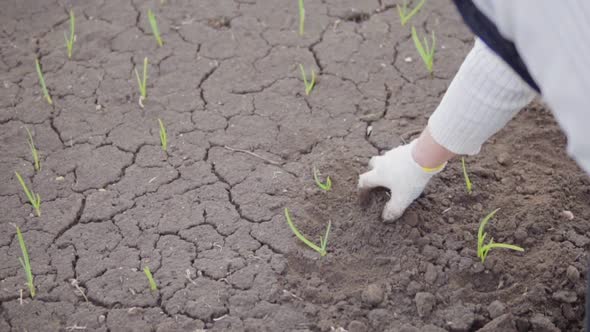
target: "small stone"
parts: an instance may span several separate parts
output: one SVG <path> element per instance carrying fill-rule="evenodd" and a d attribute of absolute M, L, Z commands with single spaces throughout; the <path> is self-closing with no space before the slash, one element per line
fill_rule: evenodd
<path fill-rule="evenodd" d="M 430 284 L 434 284 L 434 283 L 436 280 L 437 276 L 437 272 L 436 267 L 432 264 L 428 264 L 426 269 L 425 276 L 424 275 L 426 283 Z"/>
<path fill-rule="evenodd" d="M 422 254 L 426 257 L 430 259 L 436 259 L 439 255 L 439 250 L 436 248 L 430 245 L 425 245 L 422 251 Z"/>
<path fill-rule="evenodd" d="M 98 322 L 99 324 L 103 324 L 105 322 L 106 318 L 106 316 L 104 315 L 99 315 L 98 318 Z"/>
<path fill-rule="evenodd" d="M 497 300 L 496 300 L 492 302 L 491 302 L 487 309 L 491 319 L 494 319 L 504 314 L 505 310 L 505 305 L 501 302 Z"/>
<path fill-rule="evenodd" d="M 382 287 L 380 285 L 376 284 L 371 284 L 366 287 L 366 289 L 362 292 L 361 297 L 363 302 L 371 306 L 376 306 L 380 304 L 383 300 L 384 298 L 384 291 Z"/>
<path fill-rule="evenodd" d="M 445 329 L 441 328 L 431 324 L 430 324 L 422 327 L 421 332 L 447 332 Z"/>
<path fill-rule="evenodd" d="M 456 304 L 449 309 L 444 310 L 444 316 L 451 331 L 471 331 L 475 322 L 475 312 L 474 314 L 475 306 L 473 305 L 468 305 Z"/>
<path fill-rule="evenodd" d="M 571 230 L 566 233 L 566 238 L 577 246 L 579 247 L 583 247 L 590 243 L 590 239 L 588 239 L 588 237 L 579 234 L 574 231 L 575 230 Z"/>
<path fill-rule="evenodd" d="M 401 332 L 419 332 L 421 331 L 417 328 L 413 326 L 408 324 L 404 324 L 398 331 Z"/>
<path fill-rule="evenodd" d="M 556 327 L 551 321 L 550 319 L 542 314 L 537 314 L 532 318 L 530 320 L 530 324 L 532 325 L 532 329 L 533 331 L 554 332 L 560 332 L 561 330 Z"/>
<path fill-rule="evenodd" d="M 406 224 L 407 224 L 414 227 L 415 226 L 417 225 L 419 221 L 417 213 L 413 211 L 408 211 L 410 212 L 407 212 L 404 218 Z"/>
<path fill-rule="evenodd" d="M 106 189 L 102 188 L 98 189 L 99 192 L 106 192 Z"/>
<path fill-rule="evenodd" d="M 356 320 L 352 320 L 348 325 L 347 330 L 350 332 L 363 332 L 368 330 L 366 325 L 362 322 Z"/>
<path fill-rule="evenodd" d="M 478 330 L 478 332 L 494 332 L 498 331 L 507 332 L 517 332 L 516 324 L 515 324 L 513 316 L 509 314 L 504 314 L 494 319 L 488 323 L 481 329 Z"/>
<path fill-rule="evenodd" d="M 528 236 L 527 230 L 523 228 L 519 228 L 514 232 L 514 236 L 517 241 L 521 242 L 525 240 Z"/>
<path fill-rule="evenodd" d="M 580 274 L 579 270 L 575 267 L 571 265 L 567 267 L 566 274 L 568 280 L 573 283 L 576 283 L 580 278 Z"/>
<path fill-rule="evenodd" d="M 368 126 L 366 130 L 366 135 L 368 138 L 371 134 L 373 130 L 373 126 Z"/>
<path fill-rule="evenodd" d="M 485 266 L 480 262 L 475 262 L 472 267 L 472 271 L 475 273 L 480 273 L 484 271 L 485 270 Z"/>
<path fill-rule="evenodd" d="M 410 296 L 415 294 L 421 290 L 422 290 L 422 286 L 418 282 L 414 281 L 411 281 L 408 285 L 406 290 L 408 294 Z"/>
<path fill-rule="evenodd" d="M 102 105 L 100 104 L 96 104 L 95 110 L 96 109 L 98 111 L 100 111 L 102 109 Z"/>
<path fill-rule="evenodd" d="M 561 291 L 557 291 L 552 294 L 552 298 L 555 300 L 566 303 L 575 303 L 577 300 L 577 295 L 575 292 L 563 290 L 559 290 Z"/>
<path fill-rule="evenodd" d="M 482 211 L 483 209 L 483 205 L 481 203 L 477 203 L 473 205 L 473 209 L 476 211 Z"/>
<path fill-rule="evenodd" d="M 66 179 L 62 176 L 59 176 L 55 178 L 55 181 L 63 181 Z"/>
<path fill-rule="evenodd" d="M 511 158 L 509 154 L 506 152 L 502 152 L 498 154 L 497 158 L 496 158 L 498 163 L 501 165 L 506 166 L 511 162 Z"/>
<path fill-rule="evenodd" d="M 436 300 L 433 294 L 426 292 L 418 292 L 415 297 L 415 302 L 419 317 L 423 317 L 428 316 L 432 311 L 436 303 Z"/>
<path fill-rule="evenodd" d="M 403 60 L 408 63 L 409 63 L 413 61 L 414 60 L 410 57 L 407 57 Z"/>
<path fill-rule="evenodd" d="M 377 330 L 379 331 L 384 330 L 384 326 L 389 325 L 393 318 L 389 310 L 383 309 L 372 309 L 367 315 L 370 325 L 374 328 L 371 330 Z"/>
<path fill-rule="evenodd" d="M 565 210 L 561 212 L 561 216 L 568 220 L 572 220 L 574 219 L 574 215 L 571 211 L 567 210 Z"/>

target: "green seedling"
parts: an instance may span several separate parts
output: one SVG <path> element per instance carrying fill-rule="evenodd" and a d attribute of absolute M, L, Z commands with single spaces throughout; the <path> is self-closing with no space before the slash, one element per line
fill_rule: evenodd
<path fill-rule="evenodd" d="M 433 71 L 434 58 L 435 52 L 435 43 L 436 41 L 434 31 L 432 31 L 432 43 L 430 46 L 426 37 L 424 37 L 424 45 L 420 40 L 417 34 L 415 27 L 412 27 L 412 38 L 414 42 L 415 46 L 425 65 L 428 71 L 431 75 Z"/>
<path fill-rule="evenodd" d="M 319 171 L 314 166 L 313 173 L 314 179 L 317 186 L 321 189 L 327 192 L 331 190 L 332 184 L 331 180 L 329 176 L 327 177 L 325 183 L 322 182 L 319 178 Z"/>
<path fill-rule="evenodd" d="M 161 47 L 163 46 L 163 42 L 161 38 L 158 26 L 155 15 L 154 14 L 151 9 L 148 9 L 148 17 L 152 30 L 153 33 L 159 46 Z"/>
<path fill-rule="evenodd" d="M 38 75 L 43 94 L 45 98 L 50 105 L 52 105 L 52 100 L 47 89 L 43 74 L 38 58 L 35 59 L 36 63 L 36 68 Z"/>
<path fill-rule="evenodd" d="M 147 266 L 145 266 L 143 270 L 148 280 L 150 287 L 151 291 L 155 291 L 158 289 L 155 281 L 153 278 L 150 268 Z"/>
<path fill-rule="evenodd" d="M 64 32 L 64 35 L 68 54 L 68 58 L 72 59 L 71 58 L 72 56 L 73 45 L 76 39 L 75 32 L 75 18 L 73 10 L 70 10 L 69 14 L 70 16 L 70 36 L 68 39 L 67 32 Z"/>
<path fill-rule="evenodd" d="M 142 102 L 147 96 L 147 83 L 148 59 L 149 58 L 145 57 L 143 63 L 143 77 L 140 77 L 138 70 L 135 67 L 135 72 L 140 92 L 140 96 L 139 103 L 142 108 L 143 108 L 143 106 Z"/>
<path fill-rule="evenodd" d="M 468 175 L 466 168 L 465 158 L 463 156 L 461 160 L 462 164 L 462 168 L 466 186 L 467 191 L 470 195 L 472 192 L 472 183 Z"/>
<path fill-rule="evenodd" d="M 34 166 L 36 171 L 40 171 L 40 162 L 38 152 L 34 143 L 32 135 L 29 129 L 25 127 L 26 130 L 28 135 L 28 139 L 27 142 L 29 146 L 34 162 Z"/>
<path fill-rule="evenodd" d="M 160 131 L 159 132 L 160 136 L 161 144 L 163 151 L 167 151 L 167 131 L 161 119 L 158 119 Z"/>
<path fill-rule="evenodd" d="M 17 236 L 22 253 L 22 257 L 19 257 L 19 261 L 25 271 L 27 282 L 31 297 L 32 299 L 36 293 L 34 283 L 34 276 L 33 276 L 28 253 L 20 228 L 14 224 L 17 232 Z"/>
<path fill-rule="evenodd" d="M 305 15 L 304 0 L 299 0 L 299 35 L 302 36 L 304 35 L 304 31 Z"/>
<path fill-rule="evenodd" d="M 496 209 L 489 214 L 481 221 L 478 232 L 477 255 L 481 260 L 483 264 L 490 250 L 494 248 L 501 248 L 513 250 L 522 252 L 525 250 L 518 246 L 510 244 L 500 243 L 495 243 L 491 237 L 490 241 L 486 244 L 483 243 L 487 235 L 484 231 L 484 229 L 489 220 L 494 216 L 499 209 Z"/>
<path fill-rule="evenodd" d="M 320 246 L 318 246 L 312 242 L 307 239 L 306 237 L 301 234 L 291 220 L 288 208 L 285 208 L 285 216 L 288 224 L 291 229 L 296 236 L 298 238 L 308 246 L 317 252 L 322 256 L 325 256 L 327 252 L 326 247 L 327 249 L 327 243 L 330 230 L 331 226 L 331 220 L 328 224 L 324 237 L 320 237 Z"/>
<path fill-rule="evenodd" d="M 15 172 L 16 176 L 22 187 L 30 203 L 34 208 L 37 216 L 40 217 L 41 213 L 40 208 L 41 202 L 40 195 L 33 192 L 29 190 L 20 174 L 17 172 Z"/>
<path fill-rule="evenodd" d="M 310 93 L 313 89 L 315 85 L 316 75 L 315 76 L 315 72 L 312 68 L 311 73 L 311 81 L 308 81 L 307 78 L 303 65 L 299 64 L 300 69 L 303 81 L 304 81 L 306 95 L 309 95 Z"/>
<path fill-rule="evenodd" d="M 398 3 L 397 8 L 398 12 L 401 22 L 402 26 L 406 26 L 405 25 L 414 15 L 416 15 L 423 6 L 425 4 L 426 0 L 422 0 L 412 10 L 408 11 L 408 5 L 407 1 L 404 0 L 403 4 L 400 6 Z"/>

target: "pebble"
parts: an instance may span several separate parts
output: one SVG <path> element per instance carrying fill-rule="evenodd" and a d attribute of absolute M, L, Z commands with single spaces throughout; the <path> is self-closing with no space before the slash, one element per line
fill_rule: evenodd
<path fill-rule="evenodd" d="M 436 300 L 433 294 L 426 292 L 418 292 L 415 297 L 415 302 L 419 317 L 424 317 L 430 315 L 436 303 Z"/>
<path fill-rule="evenodd" d="M 408 63 L 413 61 L 414 60 L 410 57 L 406 57 L 404 60 L 405 62 L 409 62 Z"/>
<path fill-rule="evenodd" d="M 475 262 L 472 267 L 472 271 L 475 273 L 480 273 L 484 271 L 485 270 L 485 266 L 480 262 Z"/>
<path fill-rule="evenodd" d="M 556 327 L 551 321 L 550 319 L 542 314 L 536 314 L 531 320 L 530 318 L 530 323 L 533 331 L 555 332 L 560 332 L 561 330 Z"/>
<path fill-rule="evenodd" d="M 408 324 L 404 324 L 398 331 L 401 332 L 419 332 L 421 331 L 417 328 L 413 326 Z"/>
<path fill-rule="evenodd" d="M 579 234 L 574 231 L 575 230 L 571 230 L 566 233 L 566 238 L 577 246 L 579 247 L 583 247 L 590 243 L 590 239 L 588 239 L 588 237 Z"/>
<path fill-rule="evenodd" d="M 477 203 L 473 205 L 473 209 L 476 211 L 482 211 L 483 209 L 483 205 L 481 203 Z"/>
<path fill-rule="evenodd" d="M 575 303 L 577 300 L 577 295 L 575 292 L 563 290 L 559 290 L 561 291 L 557 291 L 552 294 L 552 298 L 555 300 L 566 303 Z"/>
<path fill-rule="evenodd" d="M 574 215 L 571 211 L 567 210 L 565 210 L 561 212 L 561 216 L 568 220 L 572 220 L 574 219 Z"/>
<path fill-rule="evenodd" d="M 515 231 L 514 236 L 516 240 L 521 242 L 525 240 L 528 236 L 527 230 L 523 228 L 519 228 Z"/>
<path fill-rule="evenodd" d="M 504 314 L 506 308 L 504 304 L 501 302 L 497 300 L 495 300 L 488 305 L 487 310 L 489 314 L 491 319 L 494 319 Z"/>
<path fill-rule="evenodd" d="M 437 271 L 436 267 L 432 264 L 428 264 L 426 270 L 425 275 L 425 279 L 426 283 L 430 284 L 434 284 L 435 280 L 436 282 L 437 274 L 438 274 Z"/>
<path fill-rule="evenodd" d="M 371 306 L 376 306 L 380 304 L 383 300 L 384 298 L 384 291 L 382 287 L 380 285 L 376 284 L 369 284 L 362 293 L 361 296 L 363 302 Z"/>
<path fill-rule="evenodd" d="M 361 321 L 353 320 L 348 325 L 347 330 L 350 332 L 363 332 L 368 330 L 367 326 L 362 322 Z"/>
<path fill-rule="evenodd" d="M 480 332 L 494 332 L 498 331 L 507 332 L 517 332 L 516 324 L 515 324 L 513 315 L 508 314 L 504 314 L 494 319 L 485 325 L 482 329 L 478 330 Z"/>
<path fill-rule="evenodd" d="M 571 265 L 567 267 L 566 274 L 568 280 L 573 283 L 576 283 L 580 278 L 580 274 L 579 270 L 575 267 Z"/>
<path fill-rule="evenodd" d="M 421 332 L 446 332 L 446 330 L 444 329 L 431 324 L 425 326 L 423 326 L 421 330 Z"/>
<path fill-rule="evenodd" d="M 411 281 L 408 285 L 406 290 L 407 290 L 408 295 L 413 295 L 417 293 L 421 290 L 422 290 L 422 286 L 417 282 L 415 281 Z"/>
<path fill-rule="evenodd" d="M 405 215 L 404 219 L 406 224 L 407 224 L 414 227 L 415 226 L 417 225 L 419 221 L 417 213 L 413 211 L 408 211 Z"/>
<path fill-rule="evenodd" d="M 383 330 L 383 326 L 390 323 L 392 319 L 392 316 L 389 310 L 383 309 L 373 309 L 366 315 L 369 320 L 370 325 L 376 330 Z"/>
<path fill-rule="evenodd" d="M 496 158 L 496 159 L 499 164 L 504 166 L 508 165 L 511 161 L 511 159 L 510 155 L 506 152 L 500 152 Z"/>

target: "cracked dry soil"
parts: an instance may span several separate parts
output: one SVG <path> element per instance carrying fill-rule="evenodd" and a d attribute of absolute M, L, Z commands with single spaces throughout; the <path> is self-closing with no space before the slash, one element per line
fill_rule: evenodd
<path fill-rule="evenodd" d="M 582 331 L 586 254 L 590 241 L 590 185 L 586 176 L 564 153 L 565 139 L 548 111 L 539 103 L 527 108 L 474 157 L 467 159 L 475 193 L 465 194 L 460 164 L 453 161 L 397 223 L 383 224 L 378 216 L 387 194 L 378 191 L 365 211 L 357 205 L 356 181 L 371 156 L 396 146 L 424 126 L 473 41 L 449 2 L 430 1 L 412 21 L 417 27 L 438 33 L 435 76 L 429 77 L 418 59 L 407 27 L 401 28 L 393 0 L 308 0 L 305 37 L 298 37 L 297 2 L 284 0 L 67 1 L 1 0 L 0 19 L 0 331 L 328 331 L 340 328 L 352 331 Z M 477 221 L 494 208 L 501 208 L 487 230 L 496 240 L 522 245 L 526 252 L 493 251 L 483 266 L 475 256 Z M 281 212 L 288 206 L 297 225 L 314 240 L 332 220 L 328 255 L 320 259 L 291 234 Z M 18 242 L 10 222 L 21 226 L 28 245 L 38 294 L 33 301 L 27 295 Z M 138 95 L 133 69 L 146 55 L 150 60 L 147 101 L 143 110 L 137 105 Z M 42 216 L 36 218 L 13 174 L 18 170 L 42 199 Z M 77 14 L 77 39 L 72 60 L 68 61 L 62 35 L 68 28 L 68 8 Z M 319 82 L 310 96 L 304 96 L 298 63 L 319 73 Z M 40 94 L 33 59 L 40 57 L 54 105 L 46 104 Z M 26 141 L 25 127 L 32 129 L 41 157 L 42 170 L 35 173 Z M 311 171 L 313 165 L 334 180 L 333 192 L 324 193 L 314 186 Z M 165 47 L 157 48 L 145 15 L 150 7 L 156 11 Z M 160 150 L 157 117 L 168 125 L 169 153 Z M 150 292 L 142 267 L 149 265 L 160 289 Z M 252 151 L 265 159 L 223 147 Z M 564 209 L 573 212 L 573 221 L 563 217 Z M 71 283 L 74 278 L 89 301 Z"/>

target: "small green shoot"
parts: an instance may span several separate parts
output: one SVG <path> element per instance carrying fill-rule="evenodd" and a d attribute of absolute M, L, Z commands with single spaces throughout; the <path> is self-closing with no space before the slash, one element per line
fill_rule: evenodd
<path fill-rule="evenodd" d="M 150 286 L 150 290 L 152 291 L 156 291 L 158 288 L 156 283 L 155 280 L 154 280 L 150 269 L 149 266 L 145 266 L 143 270 L 148 280 Z"/>
<path fill-rule="evenodd" d="M 75 18 L 73 10 L 70 10 L 69 14 L 70 16 L 70 36 L 68 39 L 67 32 L 64 31 L 64 35 L 68 54 L 68 58 L 71 59 L 72 55 L 73 45 L 76 39 L 75 32 Z"/>
<path fill-rule="evenodd" d="M 37 150 L 31 133 L 29 129 L 25 127 L 26 130 L 28 135 L 28 139 L 27 142 L 29 146 L 34 162 L 34 167 L 36 171 L 40 171 L 40 163 L 39 159 L 38 150 Z"/>
<path fill-rule="evenodd" d="M 331 226 L 331 220 L 328 224 L 324 237 L 320 237 L 320 245 L 319 247 L 315 244 L 307 239 L 300 233 L 291 220 L 288 208 L 285 208 L 285 216 L 288 224 L 291 229 L 296 236 L 298 238 L 308 246 L 319 253 L 321 256 L 325 256 L 327 253 L 327 243 L 330 230 Z"/>
<path fill-rule="evenodd" d="M 461 160 L 462 164 L 462 168 L 466 186 L 467 191 L 470 195 L 472 192 L 472 182 L 471 182 L 467 172 L 466 167 L 465 159 L 463 156 Z"/>
<path fill-rule="evenodd" d="M 304 31 L 305 15 L 304 0 L 299 0 L 299 35 L 302 36 L 304 35 Z"/>
<path fill-rule="evenodd" d="M 496 209 L 486 216 L 481 222 L 478 231 L 477 255 L 481 260 L 483 264 L 490 250 L 494 248 L 501 248 L 513 250 L 522 252 L 525 250 L 518 246 L 510 244 L 501 243 L 497 243 L 493 242 L 493 238 L 486 244 L 483 243 L 487 235 L 484 231 L 484 229 L 489 220 L 494 216 L 499 209 Z"/>
<path fill-rule="evenodd" d="M 28 253 L 20 228 L 14 224 L 17 232 L 17 236 L 23 257 L 19 257 L 19 261 L 25 271 L 26 276 L 27 280 L 27 283 L 30 293 L 32 299 L 36 294 L 34 282 L 34 276 L 33 276 Z"/>
<path fill-rule="evenodd" d="M 327 177 L 325 183 L 322 182 L 319 178 L 319 173 L 318 169 L 314 167 L 313 170 L 313 175 L 316 185 L 321 189 L 327 192 L 331 190 L 332 184 L 331 180 L 329 176 Z"/>
<path fill-rule="evenodd" d="M 152 30 L 153 33 L 159 46 L 161 47 L 163 46 L 163 42 L 161 38 L 158 26 L 155 15 L 154 14 L 151 9 L 148 9 L 148 17 Z"/>
<path fill-rule="evenodd" d="M 167 131 L 161 119 L 158 119 L 159 125 L 160 130 L 159 131 L 162 149 L 166 152 L 167 150 Z"/>
<path fill-rule="evenodd" d="M 142 101 L 147 98 L 147 83 L 148 59 L 149 58 L 145 57 L 143 63 L 143 77 L 140 77 L 137 68 L 135 68 L 135 72 L 140 92 L 140 95 L 139 104 L 143 109 L 143 105 Z"/>
<path fill-rule="evenodd" d="M 36 63 L 36 68 L 38 75 L 40 84 L 45 98 L 50 105 L 52 105 L 52 100 L 47 89 L 43 74 L 38 58 L 35 59 Z"/>
<path fill-rule="evenodd" d="M 40 195 L 33 192 L 29 190 L 20 174 L 17 172 L 15 172 L 16 176 L 22 187 L 29 201 L 34 208 L 37 216 L 40 217 L 41 215 L 40 208 L 41 202 Z"/>
<path fill-rule="evenodd" d="M 408 5 L 407 0 L 404 0 L 403 4 L 400 6 L 398 3 L 397 8 L 398 12 L 401 22 L 402 26 L 406 26 L 405 25 L 414 15 L 416 15 L 423 6 L 425 4 L 426 0 L 422 0 L 412 10 L 408 12 Z"/>
<path fill-rule="evenodd" d="M 303 81 L 304 81 L 306 95 L 309 95 L 310 93 L 313 89 L 315 85 L 316 77 L 315 71 L 312 68 L 311 73 L 311 81 L 308 82 L 306 74 L 303 65 L 299 64 L 300 69 Z"/>
<path fill-rule="evenodd" d="M 417 34 L 415 27 L 412 27 L 412 38 L 414 42 L 415 46 L 425 65 L 428 71 L 428 72 L 432 74 L 433 70 L 435 50 L 435 43 L 436 41 L 434 31 L 432 31 L 432 43 L 430 46 L 426 37 L 424 37 L 424 44 L 421 43 L 420 39 Z"/>

